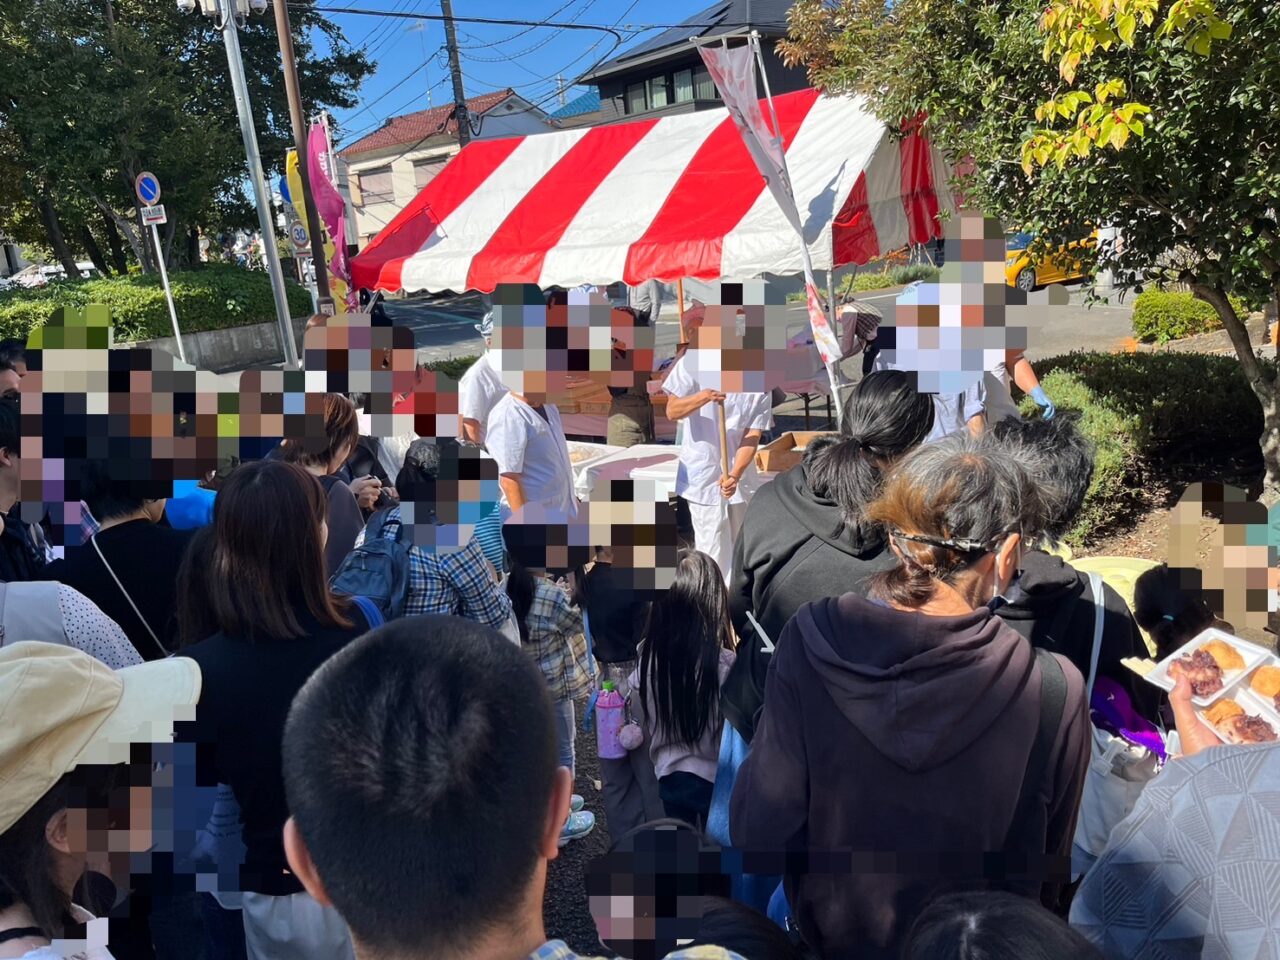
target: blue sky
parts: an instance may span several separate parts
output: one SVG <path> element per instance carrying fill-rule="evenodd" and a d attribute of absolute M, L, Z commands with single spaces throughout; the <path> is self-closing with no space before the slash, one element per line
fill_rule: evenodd
<path fill-rule="evenodd" d="M 378 70 L 361 88 L 359 107 L 337 112 L 344 143 L 377 128 L 389 117 L 451 102 L 452 93 L 444 47 L 444 26 L 438 21 L 414 21 L 396 18 L 332 14 L 352 44 L 364 49 Z M 550 112 L 558 107 L 556 76 L 563 76 L 567 85 L 612 50 L 616 40 L 608 33 L 582 30 L 459 23 L 457 29 L 467 96 L 509 87 Z M 708 0 L 453 0 L 454 15 L 614 26 L 624 39 L 614 52 L 622 51 L 657 32 L 651 26 L 677 24 L 712 3 Z M 399 12 L 440 13 L 439 0 L 341 0 L 332 4 Z M 586 88 L 568 88 L 565 95 L 570 100 Z"/>

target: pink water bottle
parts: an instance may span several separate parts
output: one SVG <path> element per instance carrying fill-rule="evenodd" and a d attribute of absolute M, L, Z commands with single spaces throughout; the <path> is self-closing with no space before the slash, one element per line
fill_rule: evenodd
<path fill-rule="evenodd" d="M 598 756 L 603 759 L 622 759 L 628 754 L 618 738 L 625 721 L 625 701 L 612 681 L 606 681 L 603 686 L 603 693 L 597 698 L 595 707 L 596 717 Z"/>

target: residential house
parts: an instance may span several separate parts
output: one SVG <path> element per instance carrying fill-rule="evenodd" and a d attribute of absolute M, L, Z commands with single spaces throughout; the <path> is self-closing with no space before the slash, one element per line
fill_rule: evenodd
<path fill-rule="evenodd" d="M 450 104 L 391 118 L 383 126 L 339 150 L 340 165 L 345 164 L 360 247 L 365 245 L 421 191 L 460 149 L 454 104 Z M 472 139 L 489 139 L 536 134 L 555 128 L 544 112 L 509 89 L 470 98 L 466 105 L 473 130 Z"/>
<path fill-rule="evenodd" d="M 787 35 L 787 12 L 793 0 L 722 0 L 647 41 L 598 66 L 576 82 L 597 86 L 600 99 L 599 118 L 593 122 L 607 123 L 690 112 L 722 106 L 716 88 L 692 40 L 737 34 L 729 45 L 745 43 L 745 34 L 754 29 L 760 34 L 765 76 L 774 95 L 806 88 L 810 85 L 804 68 L 786 68 L 775 51 L 776 42 Z M 762 80 L 759 95 L 765 96 Z"/>
<path fill-rule="evenodd" d="M 602 118 L 601 101 L 598 90 L 592 88 L 567 103 L 549 115 L 562 129 L 599 124 Z"/>

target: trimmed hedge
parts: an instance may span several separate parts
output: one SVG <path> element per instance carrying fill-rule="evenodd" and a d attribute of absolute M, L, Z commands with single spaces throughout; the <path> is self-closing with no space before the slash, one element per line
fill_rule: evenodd
<path fill-rule="evenodd" d="M 887 270 L 882 272 L 860 273 L 855 275 L 852 288 L 854 292 L 864 292 L 892 287 L 896 285 L 891 274 Z"/>
<path fill-rule="evenodd" d="M 1211 305 L 1186 292 L 1146 290 L 1135 299 L 1132 319 L 1134 335 L 1140 341 L 1162 343 L 1223 328 L 1221 320 Z M 1238 315 L 1244 317 L 1248 311 L 1244 301 L 1236 297 L 1230 297 Z"/>
<path fill-rule="evenodd" d="M 929 283 L 939 282 L 941 271 L 938 267 L 925 263 L 894 267 L 889 272 L 895 285 L 904 285 L 917 281 Z"/>
<path fill-rule="evenodd" d="M 1210 472 L 1242 452 L 1254 456 L 1262 430 L 1262 411 L 1235 358 L 1192 353 L 1075 353 L 1034 363 L 1043 387 L 1062 414 L 1079 414 L 1081 428 L 1096 446 L 1095 472 L 1081 517 L 1066 540 L 1075 547 L 1108 532 L 1146 505 L 1144 489 L 1150 476 L 1179 464 L 1203 465 Z M 1023 415 L 1038 415 L 1030 398 L 1022 400 Z"/>
<path fill-rule="evenodd" d="M 468 368 L 477 360 L 478 356 L 466 356 L 462 357 L 454 357 L 446 360 L 436 361 L 426 365 L 428 369 L 444 373 L 455 381 L 459 381 Z"/>
<path fill-rule="evenodd" d="M 131 276 L 62 281 L 37 290 L 18 289 L 0 293 L 0 337 L 26 337 L 32 328 L 44 324 L 58 308 L 103 304 L 110 309 L 116 342 L 127 342 L 154 339 L 173 335 L 160 276 Z M 251 271 L 232 265 L 208 264 L 198 270 L 171 273 L 169 277 L 180 328 L 184 334 L 274 321 L 275 311 L 269 278 L 265 272 Z M 301 284 L 285 279 L 290 312 L 296 316 L 310 315 L 312 307 L 309 293 Z"/>

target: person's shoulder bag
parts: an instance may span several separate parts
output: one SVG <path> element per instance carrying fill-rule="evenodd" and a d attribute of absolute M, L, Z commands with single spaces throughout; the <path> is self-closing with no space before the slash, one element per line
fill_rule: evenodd
<path fill-rule="evenodd" d="M 1160 758 L 1148 749 L 1098 727 L 1091 722 L 1090 757 L 1072 849 L 1072 879 L 1082 875 L 1105 850 L 1112 830 L 1132 811 L 1144 787 L 1161 770 Z M 1094 631 L 1087 691 L 1088 703 L 1092 702 L 1105 619 L 1103 581 L 1098 573 L 1089 573 L 1094 609 Z"/>

